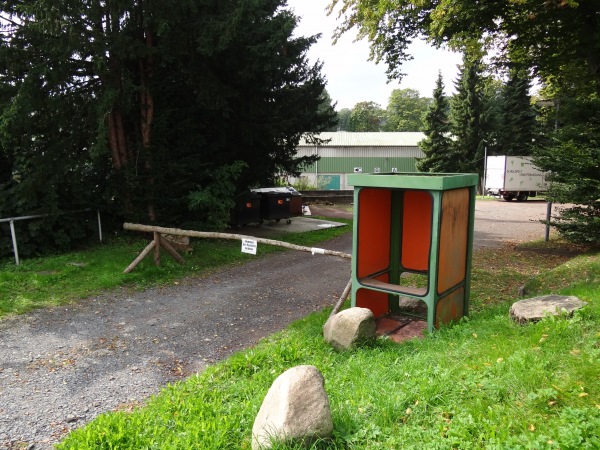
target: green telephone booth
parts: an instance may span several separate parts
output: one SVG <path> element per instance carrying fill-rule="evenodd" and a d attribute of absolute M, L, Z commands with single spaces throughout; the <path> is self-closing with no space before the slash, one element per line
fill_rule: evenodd
<path fill-rule="evenodd" d="M 354 186 L 354 224 L 352 270 L 352 305 L 371 309 L 376 317 L 402 313 L 399 304 L 401 297 L 423 300 L 427 308 L 426 318 L 428 331 L 468 314 L 475 202 L 478 174 L 389 173 L 349 174 L 349 184 Z"/>

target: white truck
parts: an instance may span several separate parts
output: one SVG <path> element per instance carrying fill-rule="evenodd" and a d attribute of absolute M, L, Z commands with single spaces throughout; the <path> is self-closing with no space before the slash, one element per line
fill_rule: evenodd
<path fill-rule="evenodd" d="M 525 201 L 530 197 L 534 197 L 547 190 L 546 174 L 533 164 L 530 157 L 512 156 L 488 156 L 486 161 L 485 186 L 485 192 L 489 195 L 500 197 L 507 201 L 515 199 L 518 201 Z"/>

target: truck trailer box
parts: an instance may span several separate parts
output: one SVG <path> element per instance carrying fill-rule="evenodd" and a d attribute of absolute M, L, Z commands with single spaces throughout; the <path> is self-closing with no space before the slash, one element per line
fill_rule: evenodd
<path fill-rule="evenodd" d="M 531 196 L 537 196 L 538 194 L 547 190 L 546 174 L 534 165 L 531 157 L 511 156 L 488 156 L 486 165 L 485 192 L 491 195 L 500 196 L 509 201 L 515 198 L 522 201 Z"/>

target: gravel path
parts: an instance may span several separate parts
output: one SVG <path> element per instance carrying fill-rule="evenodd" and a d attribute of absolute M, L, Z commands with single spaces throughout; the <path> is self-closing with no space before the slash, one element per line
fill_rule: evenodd
<path fill-rule="evenodd" d="M 238 350 L 247 347 L 309 313 L 334 304 L 350 278 L 350 261 L 344 259 L 289 251 L 255 260 L 247 264 L 216 271 L 207 276 L 184 279 L 175 285 L 138 292 L 123 289 L 85 300 L 74 306 L 40 310 L 29 314 L 0 321 L 0 449 L 49 449 L 69 431 L 86 423 L 103 412 L 137 405 L 168 383 L 181 379 Z M 476 204 L 476 247 L 496 245 L 505 240 L 518 241 L 543 237 L 544 226 L 537 221 L 545 216 L 545 202 L 514 203 L 486 201 Z M 352 246 L 350 233 L 321 246 L 350 253 Z"/>
<path fill-rule="evenodd" d="M 165 385 L 202 369 L 205 365 L 224 358 L 236 350 L 247 347 L 309 313 L 334 304 L 350 278 L 350 260 L 291 251 L 255 260 L 247 264 L 213 272 L 210 276 L 181 280 L 177 285 L 138 292 L 120 290 L 67 307 L 42 310 L 0 322 L 0 448 L 11 449 L 24 448 L 47 449 L 72 429 L 89 421 L 102 412 L 138 404 Z M 351 252 L 351 235 L 347 235 L 322 245 L 328 249 Z M 323 282 L 315 282 L 315 272 Z"/>

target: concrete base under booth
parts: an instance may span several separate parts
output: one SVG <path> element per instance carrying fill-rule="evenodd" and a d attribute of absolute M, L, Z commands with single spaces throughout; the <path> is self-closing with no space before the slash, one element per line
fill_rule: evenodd
<path fill-rule="evenodd" d="M 398 314 L 389 314 L 376 319 L 376 332 L 377 336 L 386 336 L 390 339 L 396 342 L 402 342 L 416 338 L 423 338 L 427 329 L 427 321 L 425 320 L 409 316 L 405 316 Z"/>

